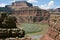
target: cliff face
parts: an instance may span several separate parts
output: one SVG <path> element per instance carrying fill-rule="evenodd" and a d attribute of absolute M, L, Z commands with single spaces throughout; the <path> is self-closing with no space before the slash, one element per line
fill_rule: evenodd
<path fill-rule="evenodd" d="M 49 25 L 50 25 L 48 30 L 47 33 L 39 40 L 60 40 L 60 20 L 59 16 L 56 20 L 56 17 L 54 20 L 50 20 Z"/>

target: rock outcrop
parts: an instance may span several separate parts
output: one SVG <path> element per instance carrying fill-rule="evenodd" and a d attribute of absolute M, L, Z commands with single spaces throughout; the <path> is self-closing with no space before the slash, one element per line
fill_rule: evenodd
<path fill-rule="evenodd" d="M 47 32 L 40 40 L 60 40 L 60 21 L 59 23 L 60 19 L 59 19 L 57 20 L 56 21 L 53 25 L 51 22 L 51 26 L 50 24 L 48 31 Z M 49 23 L 50 23 L 50 22 L 49 21 Z"/>

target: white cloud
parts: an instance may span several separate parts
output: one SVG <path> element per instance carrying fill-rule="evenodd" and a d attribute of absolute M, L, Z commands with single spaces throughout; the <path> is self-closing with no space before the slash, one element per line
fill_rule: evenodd
<path fill-rule="evenodd" d="M 1 2 L 0 7 L 6 7 L 4 6 L 8 4 L 3 3 L 2 3 Z"/>
<path fill-rule="evenodd" d="M 16 1 L 17 0 L 12 0 L 10 1 L 11 3 Z"/>
<path fill-rule="evenodd" d="M 36 0 L 27 0 L 27 2 L 33 3 L 34 2 L 39 2 Z"/>
<path fill-rule="evenodd" d="M 38 6 L 42 9 L 48 9 L 51 8 L 47 6 L 49 5 L 45 4 L 43 5 Z"/>
<path fill-rule="evenodd" d="M 60 8 L 60 6 L 56 6 L 55 8 Z"/>
<path fill-rule="evenodd" d="M 48 9 L 52 7 L 53 5 L 54 7 L 54 1 L 52 0 L 47 4 L 45 4 L 38 6 L 43 9 Z"/>
<path fill-rule="evenodd" d="M 51 0 L 48 4 L 48 6 L 53 6 L 54 5 L 54 1 Z"/>

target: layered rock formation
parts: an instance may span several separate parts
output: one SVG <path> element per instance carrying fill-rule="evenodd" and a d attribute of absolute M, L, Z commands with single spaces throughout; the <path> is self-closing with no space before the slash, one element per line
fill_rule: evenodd
<path fill-rule="evenodd" d="M 60 40 L 60 19 L 58 18 L 52 21 L 51 19 L 49 22 L 49 28 L 47 32 L 40 40 Z"/>

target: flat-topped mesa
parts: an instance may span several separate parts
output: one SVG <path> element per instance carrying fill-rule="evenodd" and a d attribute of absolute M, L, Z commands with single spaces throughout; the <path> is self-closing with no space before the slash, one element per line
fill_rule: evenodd
<path fill-rule="evenodd" d="M 13 2 L 12 5 L 5 5 L 12 8 L 12 9 L 19 8 L 17 9 L 24 7 L 33 7 L 33 5 L 32 4 L 27 2 L 28 1 L 15 1 L 17 2 Z"/>
<path fill-rule="evenodd" d="M 16 16 L 20 23 L 23 22 L 39 22 L 44 21 L 46 24 L 49 18 L 49 14 L 50 16 L 49 11 L 42 9 L 37 6 L 33 6 L 31 3 L 24 1 L 15 1 L 17 2 L 13 2 L 12 5 L 6 5 L 3 9 L 2 11 L 0 8 L 0 12 L 7 12 L 15 16 Z"/>
<path fill-rule="evenodd" d="M 12 5 L 12 6 L 16 6 L 25 7 L 32 7 L 33 5 L 32 4 L 25 1 L 15 1 L 17 2 L 13 2 Z"/>

